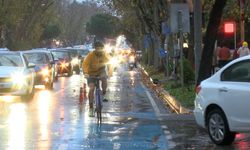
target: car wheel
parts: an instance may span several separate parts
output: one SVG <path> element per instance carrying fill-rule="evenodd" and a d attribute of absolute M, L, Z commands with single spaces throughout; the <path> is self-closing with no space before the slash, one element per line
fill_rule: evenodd
<path fill-rule="evenodd" d="M 25 94 L 21 96 L 21 100 L 26 101 L 27 101 L 33 98 L 34 94 L 34 86 L 33 86 L 31 91 L 29 93 L 29 90 L 27 90 L 26 94 Z"/>
<path fill-rule="evenodd" d="M 58 81 L 58 75 L 56 75 L 54 81 Z"/>
<path fill-rule="evenodd" d="M 53 88 L 53 82 L 51 82 L 50 87 L 51 91 Z"/>
<path fill-rule="evenodd" d="M 48 89 L 49 90 L 53 89 L 53 82 L 49 82 L 45 84 L 45 89 Z"/>
<path fill-rule="evenodd" d="M 226 117 L 225 116 L 223 112 L 219 109 L 215 109 L 210 112 L 209 113 L 207 119 L 207 127 L 209 135 L 211 139 L 215 144 L 220 145 L 229 145 L 234 141 L 235 137 L 235 133 L 230 131 L 229 128 Z"/>
<path fill-rule="evenodd" d="M 77 67 L 76 72 L 77 75 L 81 74 L 80 73 L 80 69 L 81 68 Z"/>
<path fill-rule="evenodd" d="M 67 74 L 68 77 L 72 76 L 73 73 L 71 72 L 73 71 L 69 71 Z"/>

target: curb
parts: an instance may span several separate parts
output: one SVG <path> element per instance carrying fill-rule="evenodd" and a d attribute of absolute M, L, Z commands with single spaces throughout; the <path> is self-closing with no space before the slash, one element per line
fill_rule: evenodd
<path fill-rule="evenodd" d="M 168 106 L 169 106 L 171 110 L 178 114 L 191 114 L 193 111 L 189 109 L 182 106 L 179 101 L 174 98 L 176 97 L 171 96 L 166 90 L 161 87 L 154 84 L 153 84 L 152 80 L 149 76 L 149 75 L 145 69 L 140 65 L 139 66 L 140 70 L 141 69 L 143 80 L 143 82 L 147 87 L 152 89 L 157 95 L 159 97 L 166 102 Z"/>

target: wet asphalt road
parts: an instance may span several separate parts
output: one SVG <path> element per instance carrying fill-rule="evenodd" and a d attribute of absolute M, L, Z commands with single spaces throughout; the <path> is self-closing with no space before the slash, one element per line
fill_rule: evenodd
<path fill-rule="evenodd" d="M 88 118 L 88 103 L 86 99 L 81 105 L 79 102 L 79 90 L 85 80 L 82 75 L 74 75 L 70 78 L 64 77 L 60 77 L 58 82 L 54 83 L 54 90 L 48 91 L 38 87 L 35 95 L 33 99 L 28 101 L 22 102 L 18 99 L 8 102 L 1 100 L 0 105 L 0 149 L 22 150 L 23 149 L 31 150 L 35 149 L 42 150 L 76 150 L 81 149 L 92 150 L 128 150 L 133 150 L 147 149 L 154 150 L 158 149 L 162 150 L 169 149 L 250 149 L 250 137 L 246 134 L 237 135 L 236 141 L 233 145 L 226 147 L 217 147 L 212 143 L 205 132 L 196 126 L 192 115 L 181 115 L 171 114 L 161 101 L 143 86 L 140 79 L 140 74 L 136 71 L 128 71 L 121 67 L 110 80 L 107 95 L 109 102 L 103 104 L 103 123 L 100 125 L 96 124 L 96 118 Z"/>

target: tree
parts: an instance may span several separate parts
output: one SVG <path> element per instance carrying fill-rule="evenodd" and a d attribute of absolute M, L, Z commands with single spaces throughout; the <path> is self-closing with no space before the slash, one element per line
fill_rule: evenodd
<path fill-rule="evenodd" d="M 108 14 L 98 14 L 93 16 L 92 16 L 89 22 L 87 23 L 86 30 L 89 34 L 94 35 L 98 38 L 103 39 L 105 37 L 114 37 L 118 36 L 120 32 L 119 23 L 120 20 L 118 18 Z"/>
<path fill-rule="evenodd" d="M 103 13 L 104 9 L 100 6 L 97 5 L 97 3 L 89 1 L 84 1 L 81 3 L 74 1 L 71 3 L 67 1 L 69 0 L 66 0 L 59 2 L 56 9 L 57 13 L 58 18 L 59 16 L 60 28 L 62 32 L 58 38 L 65 42 L 64 43 L 65 46 L 70 46 L 78 44 L 82 44 L 84 42 L 84 38 L 87 36 L 86 29 L 86 25 L 90 18 L 94 15 L 98 13 Z"/>
<path fill-rule="evenodd" d="M 36 0 L 2 0 L 0 3 L 1 4 L 0 15 L 1 16 L 0 23 L 0 27 L 1 39 L 0 46 L 6 46 L 13 50 L 28 49 L 33 47 L 39 44 L 41 36 L 43 32 L 43 24 L 47 22 L 53 15 L 52 5 L 54 4 L 54 0 L 42 0 L 44 1 Z"/>
<path fill-rule="evenodd" d="M 214 49 L 214 46 L 219 28 L 221 21 L 222 16 L 223 14 L 223 10 L 226 5 L 227 0 L 216 0 L 211 10 L 208 24 L 205 37 L 204 43 L 204 47 L 202 52 L 202 56 L 200 65 L 199 70 L 197 85 L 199 85 L 201 81 L 211 76 L 212 62 L 213 53 Z"/>

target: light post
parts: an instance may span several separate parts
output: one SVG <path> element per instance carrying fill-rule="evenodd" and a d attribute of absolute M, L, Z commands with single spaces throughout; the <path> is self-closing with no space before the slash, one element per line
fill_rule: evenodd
<path fill-rule="evenodd" d="M 245 9 L 246 5 L 246 0 L 239 0 L 240 10 L 240 33 L 241 41 L 244 41 L 245 39 L 245 13 L 246 7 Z"/>

